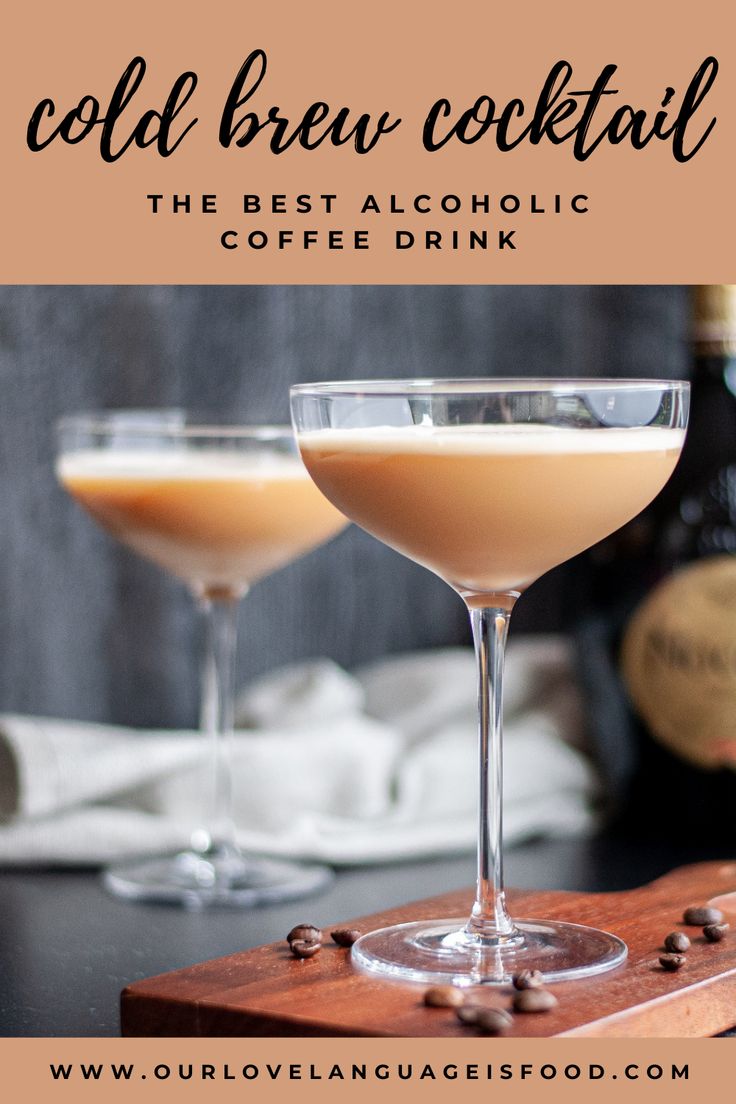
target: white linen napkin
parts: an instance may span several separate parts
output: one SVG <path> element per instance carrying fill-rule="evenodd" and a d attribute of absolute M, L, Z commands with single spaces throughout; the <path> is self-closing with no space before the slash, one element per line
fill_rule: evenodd
<path fill-rule="evenodd" d="M 474 657 L 470 649 L 455 648 L 390 657 L 349 675 L 327 659 L 286 667 L 258 681 L 241 695 L 238 705 L 238 731 L 233 741 L 234 817 L 240 845 L 255 852 L 343 864 L 378 862 L 459 851 L 473 847 L 476 828 L 477 755 Z M 185 847 L 202 818 L 210 749 L 196 733 L 143 731 L 78 722 L 2 714 L 0 718 L 0 865 L 92 865 Z M 594 827 L 595 774 L 580 748 L 583 736 L 582 713 L 566 639 L 536 636 L 512 642 L 507 660 L 506 695 L 504 827 L 507 842 L 542 835 L 580 834 Z"/>

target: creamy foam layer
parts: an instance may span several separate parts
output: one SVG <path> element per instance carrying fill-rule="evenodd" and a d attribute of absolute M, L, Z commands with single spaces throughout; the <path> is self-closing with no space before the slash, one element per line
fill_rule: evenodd
<path fill-rule="evenodd" d="M 221 481 L 304 479 L 310 478 L 299 457 L 267 451 L 233 452 L 217 449 L 106 449 L 79 450 L 62 456 L 57 463 L 57 475 L 63 481 L 99 479 L 108 480 L 144 480 Z"/>
<path fill-rule="evenodd" d="M 299 446 L 306 450 L 387 453 L 400 454 L 423 453 L 463 455 L 529 455 L 612 454 L 681 449 L 686 431 L 666 427 L 598 428 L 590 429 L 515 424 L 511 425 L 446 426 L 409 425 L 405 427 L 388 426 L 348 429 L 328 429 L 299 433 Z"/>

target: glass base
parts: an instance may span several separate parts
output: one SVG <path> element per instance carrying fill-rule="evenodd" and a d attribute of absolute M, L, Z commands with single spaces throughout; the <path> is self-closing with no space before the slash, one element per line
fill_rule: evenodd
<path fill-rule="evenodd" d="M 334 876 L 330 868 L 319 865 L 302 865 L 276 860 L 257 859 L 242 855 L 237 849 L 222 846 L 206 852 L 187 851 L 107 869 L 103 875 L 103 884 L 114 895 L 136 901 L 173 904 L 189 908 L 216 906 L 248 907 L 283 902 L 307 896 L 317 892 L 329 884 Z"/>
<path fill-rule="evenodd" d="M 527 920 L 514 921 L 515 933 L 496 942 L 466 933 L 466 918 L 455 919 L 407 923 L 377 930 L 360 938 L 352 947 L 353 963 L 361 969 L 403 981 L 460 985 L 509 984 L 513 976 L 522 970 L 540 970 L 546 982 L 577 979 L 608 970 L 622 963 L 628 954 L 626 944 L 616 936 L 596 929 L 564 922 Z"/>

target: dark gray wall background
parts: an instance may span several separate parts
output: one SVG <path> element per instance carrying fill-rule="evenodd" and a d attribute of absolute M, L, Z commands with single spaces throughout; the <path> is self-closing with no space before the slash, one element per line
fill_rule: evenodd
<path fill-rule="evenodd" d="M 106 407 L 180 405 L 211 409 L 248 422 L 288 420 L 287 386 L 296 381 L 367 376 L 583 375 L 682 376 L 686 369 L 684 289 L 677 287 L 144 287 L 23 287 L 0 287 L 0 709 L 138 724 L 193 724 L 196 715 L 197 681 L 194 615 L 185 589 L 110 540 L 57 488 L 53 476 L 53 421 L 62 413 Z M 254 589 L 241 610 L 240 683 L 276 665 L 310 655 L 329 655 L 348 667 L 386 653 L 467 640 L 464 611 L 456 596 L 434 577 L 354 529 Z M 564 569 L 537 584 L 521 602 L 515 617 L 517 630 L 564 625 Z"/>

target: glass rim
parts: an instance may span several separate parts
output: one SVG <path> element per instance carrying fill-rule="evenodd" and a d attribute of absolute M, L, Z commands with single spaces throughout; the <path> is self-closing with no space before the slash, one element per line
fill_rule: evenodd
<path fill-rule="evenodd" d="M 653 390 L 688 393 L 691 382 L 681 379 L 596 378 L 548 377 L 469 377 L 465 378 L 371 379 L 302 383 L 291 386 L 290 395 L 295 398 L 303 395 L 357 397 L 362 395 L 394 397 L 398 395 L 451 395 L 494 394 L 506 392 L 544 392 L 562 394 L 572 394 L 594 390 L 646 391 Z"/>
<path fill-rule="evenodd" d="M 226 438 L 271 441 L 282 439 L 294 439 L 294 431 L 290 424 L 239 423 L 230 419 L 219 425 L 211 414 L 198 421 L 185 421 L 191 414 L 184 408 L 112 408 L 108 410 L 81 412 L 63 415 L 57 419 L 55 424 L 57 434 L 76 432 L 102 436 L 115 432 L 124 433 L 128 437 L 160 437 L 165 436 L 184 439 L 221 437 Z M 177 416 L 183 418 L 180 425 L 174 420 Z"/>

